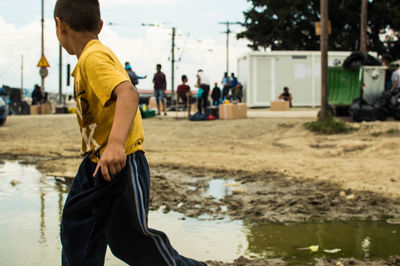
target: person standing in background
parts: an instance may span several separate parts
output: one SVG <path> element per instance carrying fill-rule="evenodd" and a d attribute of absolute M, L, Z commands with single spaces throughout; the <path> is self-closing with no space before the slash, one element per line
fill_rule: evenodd
<path fill-rule="evenodd" d="M 218 88 L 218 84 L 219 83 L 215 82 L 211 97 L 213 101 L 213 105 L 216 106 L 218 106 L 220 101 L 221 95 L 221 91 L 219 87 Z"/>
<path fill-rule="evenodd" d="M 42 101 L 43 97 L 40 86 L 37 84 L 35 84 L 34 89 L 31 96 L 32 98 L 32 105 L 39 105 Z"/>
<path fill-rule="evenodd" d="M 392 85 L 391 89 L 389 89 L 393 92 L 399 89 L 400 89 L 400 75 L 399 64 L 396 64 L 395 66 L 395 70 L 393 72 L 391 77 Z"/>
<path fill-rule="evenodd" d="M 239 83 L 237 79 L 238 78 L 236 78 L 234 73 L 231 73 L 231 77 L 230 88 L 231 89 L 233 90 Z"/>
<path fill-rule="evenodd" d="M 228 97 L 230 88 L 230 81 L 231 83 L 229 76 L 228 77 L 228 72 L 226 72 L 225 71 L 224 76 L 221 83 L 222 83 L 223 87 L 222 99 L 226 99 Z"/>
<path fill-rule="evenodd" d="M 125 62 L 125 70 L 126 70 L 131 81 L 134 86 L 138 85 L 139 81 L 139 79 L 146 79 L 147 77 L 147 75 L 143 76 L 139 76 L 133 71 L 131 66 L 129 62 Z"/>
<path fill-rule="evenodd" d="M 156 68 L 157 72 L 155 74 L 153 79 L 155 95 L 157 106 L 157 111 L 158 111 L 157 115 L 161 115 L 160 99 L 162 105 L 164 114 L 165 116 L 167 115 L 166 111 L 166 107 L 165 94 L 167 84 L 166 83 L 166 77 L 164 73 L 161 70 L 162 67 L 161 64 L 157 64 Z"/>
<path fill-rule="evenodd" d="M 190 87 L 191 86 L 187 85 L 188 79 L 186 75 L 182 75 L 181 80 L 182 80 L 182 84 L 177 87 L 177 100 L 181 99 L 184 104 L 186 105 L 188 98 L 188 96 L 190 101 L 191 94 Z"/>
<path fill-rule="evenodd" d="M 201 88 L 203 91 L 201 98 L 198 102 L 198 112 L 201 113 L 205 113 L 206 109 L 208 106 L 208 97 L 210 90 L 210 81 L 209 77 L 205 74 L 203 70 L 199 69 L 197 73 L 197 83 L 196 87 Z"/>

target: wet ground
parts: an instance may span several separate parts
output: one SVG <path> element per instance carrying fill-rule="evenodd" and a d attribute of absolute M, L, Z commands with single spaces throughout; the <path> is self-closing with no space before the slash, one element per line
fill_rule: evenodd
<path fill-rule="evenodd" d="M 212 260 L 211 265 L 225 265 L 216 261 L 231 262 L 243 255 L 252 261 L 243 258 L 236 260 L 235 265 L 268 265 L 288 264 L 298 265 L 320 263 L 320 265 L 335 265 L 339 258 L 356 258 L 362 266 L 369 261 L 378 261 L 375 265 L 396 264 L 398 260 L 390 256 L 400 255 L 400 226 L 397 219 L 392 216 L 383 219 L 381 209 L 375 209 L 376 213 L 375 221 L 359 221 L 350 210 L 346 221 L 296 223 L 290 222 L 289 212 L 295 213 L 294 209 L 285 211 L 285 207 L 280 207 L 276 215 L 283 211 L 280 216 L 288 217 L 284 223 L 275 221 L 264 214 L 260 217 L 255 208 L 276 206 L 283 194 L 270 192 L 278 185 L 288 194 L 293 184 L 297 187 L 292 196 L 297 193 L 303 196 L 304 217 L 313 212 L 306 206 L 312 206 L 323 212 L 318 202 L 332 202 L 327 194 L 331 193 L 339 198 L 337 204 L 345 206 L 337 209 L 339 215 L 347 208 L 360 209 L 358 202 L 365 201 L 362 195 L 347 190 L 342 194 L 336 189 L 329 191 L 326 184 L 314 185 L 321 189 L 316 195 L 315 188 L 306 183 L 302 187 L 297 183 L 271 178 L 270 187 L 262 187 L 257 183 L 258 178 L 250 178 L 244 173 L 228 174 L 224 172 L 216 173 L 202 172 L 193 168 L 189 176 L 179 169 L 157 168 L 152 171 L 155 189 L 165 193 L 152 193 L 152 210 L 149 218 L 150 226 L 166 232 L 174 246 L 181 254 L 201 260 Z M 63 206 L 68 190 L 68 179 L 56 179 L 42 174 L 33 166 L 10 161 L 4 161 L 0 165 L 0 265 L 59 265 L 60 252 L 59 225 Z M 249 191 L 257 189 L 261 192 L 258 196 L 265 204 L 252 204 L 248 198 Z M 108 252 L 106 265 L 124 265 Z M 372 206 L 379 206 L 384 199 L 384 206 L 397 205 L 385 199 L 378 197 Z M 314 244 L 319 246 L 315 252 L 306 249 Z M 268 199 L 275 202 L 268 205 Z M 248 209 L 248 215 L 243 215 Z"/>
<path fill-rule="evenodd" d="M 349 189 L 344 189 L 331 182 L 325 181 L 303 180 L 289 177 L 282 173 L 272 172 L 253 173 L 242 171 L 210 171 L 200 168 L 156 167 L 152 169 L 152 190 L 161 193 L 152 193 L 151 198 L 152 203 L 151 207 L 155 210 L 162 206 L 166 206 L 166 210 L 177 211 L 191 217 L 198 217 L 205 214 L 209 215 L 215 219 L 222 219 L 228 216 L 236 220 L 251 219 L 261 223 L 269 222 L 290 223 L 294 222 L 298 223 L 316 221 L 343 221 L 360 220 L 375 221 L 400 218 L 400 198 L 391 198 L 369 191 L 353 191 Z"/>

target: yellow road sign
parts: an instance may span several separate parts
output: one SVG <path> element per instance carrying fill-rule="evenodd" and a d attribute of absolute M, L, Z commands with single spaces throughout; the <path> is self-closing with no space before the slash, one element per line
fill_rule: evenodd
<path fill-rule="evenodd" d="M 321 23 L 322 22 L 319 21 L 315 22 L 315 31 L 317 36 L 319 36 L 321 33 Z M 331 21 L 328 21 L 328 33 L 329 35 L 333 32 L 332 31 Z"/>
<path fill-rule="evenodd" d="M 37 63 L 37 67 L 50 67 L 50 66 L 45 56 L 43 54 L 38 64 Z"/>

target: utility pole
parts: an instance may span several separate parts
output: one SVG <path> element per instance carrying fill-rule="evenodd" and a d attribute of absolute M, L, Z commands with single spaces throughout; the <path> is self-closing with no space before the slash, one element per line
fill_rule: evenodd
<path fill-rule="evenodd" d="M 360 0 L 362 1 L 361 14 L 361 32 L 360 37 L 361 35 L 360 44 L 360 50 L 365 56 L 367 52 L 367 20 L 368 4 L 368 0 Z"/>
<path fill-rule="evenodd" d="M 43 57 L 44 53 L 44 0 L 41 0 L 41 54 Z M 43 95 L 44 93 L 44 82 L 45 78 L 42 74 L 41 79 L 41 91 Z"/>
<path fill-rule="evenodd" d="M 59 101 L 59 105 L 62 105 L 63 101 L 62 103 L 62 47 L 60 43 L 59 45 Z"/>
<path fill-rule="evenodd" d="M 174 27 L 172 27 L 172 36 L 171 55 L 171 102 L 173 102 L 175 93 L 174 93 L 175 69 L 175 44 L 176 32 L 176 28 Z M 158 28 L 162 25 L 158 24 L 151 24 L 143 23 L 140 25 L 148 27 L 158 27 Z"/>
<path fill-rule="evenodd" d="M 328 0 L 320 0 L 321 26 L 320 44 L 321 54 L 321 108 L 320 119 L 328 118 L 328 59 L 328 42 L 329 38 L 328 31 Z"/>
<path fill-rule="evenodd" d="M 229 76 L 229 37 L 231 32 L 230 29 L 230 25 L 239 25 L 242 23 L 236 22 L 231 22 L 228 21 L 224 22 L 219 22 L 219 24 L 226 25 L 227 30 L 223 33 L 226 33 L 226 71 L 228 74 Z"/>
<path fill-rule="evenodd" d="M 175 65 L 175 44 L 176 32 L 176 28 L 174 27 L 172 27 L 172 40 L 171 57 L 171 104 L 173 104 L 174 98 L 174 89 Z"/>
<path fill-rule="evenodd" d="M 22 54 L 21 56 L 21 93 L 23 93 L 24 80 L 23 79 L 24 63 L 24 59 Z"/>

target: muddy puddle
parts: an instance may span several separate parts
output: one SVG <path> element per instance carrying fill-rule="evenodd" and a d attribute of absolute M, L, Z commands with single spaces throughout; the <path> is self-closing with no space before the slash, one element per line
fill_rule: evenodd
<path fill-rule="evenodd" d="M 279 223 L 262 223 L 252 220 L 232 220 L 227 216 L 223 219 L 214 219 L 208 215 L 201 215 L 194 219 L 178 212 L 168 211 L 162 205 L 156 210 L 151 210 L 149 217 L 149 226 L 161 230 L 168 234 L 173 245 L 181 254 L 201 260 L 223 261 L 230 262 L 241 256 L 253 259 L 282 258 L 287 262 L 296 264 L 313 262 L 315 258 L 347 258 L 352 257 L 362 260 L 388 259 L 391 255 L 400 255 L 400 225 L 391 224 L 384 222 L 360 222 L 296 223 L 283 224 Z M 63 206 L 69 187 L 64 180 L 57 180 L 53 177 L 44 176 L 32 166 L 9 161 L 0 162 L 0 265 L 60 265 L 59 225 Z M 230 195 L 235 187 L 235 180 L 217 179 L 208 183 L 204 190 L 204 195 L 218 202 Z M 105 265 L 124 265 L 108 251 Z M 318 251 L 298 250 L 312 245 L 318 245 Z M 188 191 L 197 189 L 194 185 L 186 184 Z M 218 208 L 223 212 L 227 207 L 223 205 Z"/>

